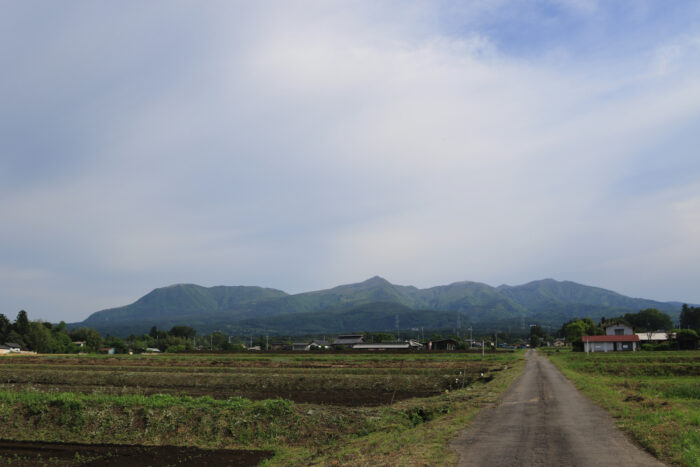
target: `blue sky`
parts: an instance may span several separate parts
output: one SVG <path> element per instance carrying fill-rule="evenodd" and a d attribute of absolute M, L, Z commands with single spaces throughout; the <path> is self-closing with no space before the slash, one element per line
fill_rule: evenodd
<path fill-rule="evenodd" d="M 11 1 L 0 4 L 0 257 L 0 312 L 12 317 L 25 308 L 33 319 L 77 321 L 97 310 L 129 303 L 156 287 L 182 282 L 210 285 L 260 285 L 298 293 L 381 275 L 394 283 L 427 287 L 462 280 L 515 284 L 550 277 L 609 288 L 631 296 L 699 303 L 700 255 L 700 79 L 700 7 L 697 2 L 549 0 L 461 2 L 62 2 Z"/>

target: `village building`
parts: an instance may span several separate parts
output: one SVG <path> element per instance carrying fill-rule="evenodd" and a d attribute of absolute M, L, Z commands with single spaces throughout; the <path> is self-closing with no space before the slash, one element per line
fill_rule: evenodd
<path fill-rule="evenodd" d="M 671 339 L 675 339 L 675 333 L 659 332 L 646 332 L 642 333 L 636 333 L 636 337 L 637 335 L 642 343 L 660 343 L 669 341 Z"/>
<path fill-rule="evenodd" d="M 363 335 L 359 334 L 354 334 L 350 335 L 341 335 L 336 338 L 333 342 L 332 346 L 337 349 L 350 348 L 357 344 L 361 344 L 365 343 Z"/>
<path fill-rule="evenodd" d="M 324 340 L 313 340 L 310 342 L 297 342 L 292 344 L 292 350 L 295 351 L 324 350 L 330 349 L 331 345 L 328 341 Z"/>
<path fill-rule="evenodd" d="M 582 340 L 585 352 L 601 352 L 624 351 L 635 351 L 639 350 L 640 338 L 634 333 L 632 328 L 628 325 L 619 323 L 610 324 L 605 327 L 605 335 L 599 336 L 582 336 Z"/>
<path fill-rule="evenodd" d="M 10 342 L 0 346 L 0 354 L 9 353 L 19 353 L 23 350 L 19 344 Z"/>
<path fill-rule="evenodd" d="M 445 339 L 430 341 L 424 344 L 429 351 L 436 350 L 442 350 L 453 351 L 458 347 L 458 342 L 453 339 L 449 338 Z"/>
<path fill-rule="evenodd" d="M 419 350 L 424 346 L 420 343 L 412 340 L 405 342 L 379 343 L 368 343 L 356 344 L 352 346 L 353 349 L 360 350 Z"/>

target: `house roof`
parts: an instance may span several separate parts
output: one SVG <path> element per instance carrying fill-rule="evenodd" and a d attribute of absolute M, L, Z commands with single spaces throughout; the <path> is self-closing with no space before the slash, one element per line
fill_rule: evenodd
<path fill-rule="evenodd" d="M 604 335 L 600 336 L 582 336 L 582 342 L 639 342 L 640 340 L 637 335 Z"/>
<path fill-rule="evenodd" d="M 376 349 L 408 349 L 411 344 L 407 343 L 376 343 L 360 344 L 356 344 L 352 347 L 355 349 L 365 349 L 369 350 Z"/>
<path fill-rule="evenodd" d="M 345 336 L 340 336 L 334 340 L 333 345 L 350 345 L 355 344 L 364 343 L 364 339 L 362 335 L 347 335 Z"/>
<path fill-rule="evenodd" d="M 4 344 L 11 348 L 21 348 L 20 344 L 8 342 Z"/>

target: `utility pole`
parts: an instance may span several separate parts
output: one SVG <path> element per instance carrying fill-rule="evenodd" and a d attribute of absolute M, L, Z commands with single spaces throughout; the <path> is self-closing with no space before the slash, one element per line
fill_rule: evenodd
<path fill-rule="evenodd" d="M 470 333 L 469 345 L 470 349 L 471 349 L 473 341 L 472 331 L 472 327 L 471 326 L 467 329 L 471 332 Z"/>

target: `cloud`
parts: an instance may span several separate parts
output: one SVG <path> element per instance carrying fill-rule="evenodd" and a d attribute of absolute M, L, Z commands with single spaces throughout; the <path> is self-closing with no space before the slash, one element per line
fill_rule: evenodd
<path fill-rule="evenodd" d="M 697 136 L 689 129 L 700 115 L 696 38 L 682 29 L 673 34 L 657 33 L 655 42 L 621 58 L 622 36 L 601 26 L 610 12 L 601 2 L 562 2 L 582 25 L 567 43 L 558 33 L 532 39 L 528 52 L 513 45 L 507 29 L 518 16 L 496 1 L 443 6 L 418 1 L 399 11 L 375 2 L 332 7 L 321 3 L 252 6 L 225 2 L 206 5 L 194 12 L 185 4 L 170 4 L 165 19 L 162 8 L 134 5 L 113 12 L 109 6 L 53 12 L 63 19 L 43 28 L 44 20 L 16 13 L 23 27 L 34 25 L 31 37 L 14 28 L 12 36 L 24 37 L 33 50 L 30 61 L 18 45 L 5 45 L 16 65 L 5 79 L 1 172 L 0 233 L 3 279 L 26 292 L 7 302 L 48 319 L 80 318 L 99 308 L 127 303 L 150 289 L 175 282 L 264 285 L 296 292 L 382 275 L 393 281 L 424 286 L 467 279 L 499 284 L 548 277 L 577 280 L 651 298 L 700 301 L 685 278 L 694 276 L 700 253 L 693 247 L 700 221 L 691 214 L 697 203 L 698 162 L 687 148 L 697 147 Z M 582 52 L 592 30 L 611 40 L 611 51 Z M 524 21 L 537 24 L 557 2 L 540 2 Z M 445 20 L 445 13 L 459 10 L 462 29 Z M 28 276 L 25 271 L 45 271 L 46 276 Z M 664 171 L 664 184 L 654 179 Z"/>

